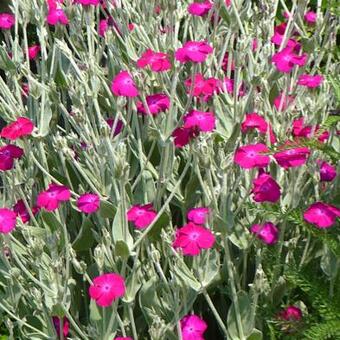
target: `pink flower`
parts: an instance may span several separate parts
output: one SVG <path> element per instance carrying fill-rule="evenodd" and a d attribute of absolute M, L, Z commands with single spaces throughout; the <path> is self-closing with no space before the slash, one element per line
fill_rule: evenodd
<path fill-rule="evenodd" d="M 101 20 L 100 21 L 98 27 L 98 32 L 99 36 L 104 37 L 106 32 L 107 32 L 108 28 L 109 28 L 108 19 L 103 19 Z"/>
<path fill-rule="evenodd" d="M 244 120 L 241 125 L 241 131 L 244 133 L 251 129 L 255 129 L 259 131 L 259 132 L 263 134 L 267 133 L 268 125 L 264 118 L 255 112 L 251 113 L 247 113 Z"/>
<path fill-rule="evenodd" d="M 252 233 L 256 234 L 256 237 L 263 241 L 265 244 L 272 245 L 278 242 L 279 231 L 278 228 L 274 224 L 270 222 L 267 222 L 262 225 L 258 224 L 254 224 L 250 229 Z"/>
<path fill-rule="evenodd" d="M 155 52 L 150 49 L 147 50 L 147 51 L 142 54 L 141 58 L 138 59 L 137 63 L 137 67 L 140 68 L 144 68 L 148 66 L 150 66 L 151 70 L 155 72 L 158 72 L 167 71 L 171 69 L 171 63 L 168 58 L 168 57 L 167 53 Z"/>
<path fill-rule="evenodd" d="M 196 208 L 190 209 L 187 215 L 188 220 L 191 221 L 196 224 L 205 224 L 207 221 L 208 216 L 210 212 L 210 208 L 200 207 L 198 208 Z"/>
<path fill-rule="evenodd" d="M 59 8 L 55 8 L 57 9 L 49 9 L 47 17 L 47 21 L 49 25 L 57 25 L 58 23 L 62 25 L 66 25 L 70 22 L 69 21 L 63 9 Z"/>
<path fill-rule="evenodd" d="M 133 340 L 133 338 L 129 337 L 118 337 L 114 338 L 114 340 Z"/>
<path fill-rule="evenodd" d="M 307 60 L 307 54 L 298 55 L 294 53 L 293 49 L 290 47 L 285 47 L 284 49 L 274 54 L 272 58 L 272 62 L 274 63 L 276 67 L 279 72 L 288 73 L 292 70 L 295 65 L 299 66 L 303 66 L 306 64 Z"/>
<path fill-rule="evenodd" d="M 16 214 L 12 210 L 5 208 L 0 208 L 0 233 L 6 234 L 10 232 L 15 228 L 16 224 Z"/>
<path fill-rule="evenodd" d="M 229 79 L 231 78 L 225 77 L 223 83 L 222 88 L 224 91 L 223 84 L 225 88 L 225 90 L 228 92 L 226 93 L 233 94 L 234 92 L 234 79 Z M 239 89 L 238 88 L 238 93 L 237 95 L 241 97 L 245 95 L 245 88 L 244 83 L 241 83 Z"/>
<path fill-rule="evenodd" d="M 198 135 L 198 133 L 195 129 L 189 128 L 179 127 L 174 130 L 172 134 L 172 137 L 174 137 L 174 143 L 176 147 L 181 148 L 188 144 L 189 144 L 190 141 Z"/>
<path fill-rule="evenodd" d="M 139 94 L 138 90 L 134 81 L 130 75 L 127 71 L 119 71 L 121 72 L 117 75 L 116 75 L 112 82 L 111 87 L 113 94 L 117 96 L 134 97 L 138 96 Z"/>
<path fill-rule="evenodd" d="M 146 97 L 146 101 L 150 112 L 152 115 L 156 115 L 160 113 L 160 112 L 164 112 L 169 109 L 170 105 L 170 99 L 167 95 L 162 93 L 157 93 L 159 94 L 150 95 Z M 147 115 L 147 111 L 142 102 L 140 101 L 136 103 L 137 107 L 137 111 L 142 114 Z"/>
<path fill-rule="evenodd" d="M 23 223 L 26 223 L 30 221 L 30 216 L 27 210 L 23 200 L 19 200 L 13 207 L 13 211 L 15 212 L 18 217 L 19 215 Z M 32 210 L 33 215 L 36 215 L 37 214 L 39 210 L 37 207 L 34 207 L 30 210 Z"/>
<path fill-rule="evenodd" d="M 103 307 L 107 307 L 111 305 L 113 301 L 120 297 L 124 296 L 125 292 L 125 285 L 124 278 L 118 274 L 114 273 L 110 273 L 106 274 L 103 274 L 94 278 L 92 285 L 89 288 L 89 294 L 91 298 L 96 301 L 97 305 Z"/>
<path fill-rule="evenodd" d="M 258 46 L 258 42 L 257 38 L 254 38 L 252 41 L 252 51 L 255 52 L 257 50 Z"/>
<path fill-rule="evenodd" d="M 203 62 L 207 59 L 208 55 L 212 53 L 213 52 L 213 48 L 208 44 L 204 41 L 189 41 L 185 43 L 183 47 L 178 49 L 175 53 L 175 59 L 180 62 L 184 63 L 192 61 L 192 62 L 199 63 Z"/>
<path fill-rule="evenodd" d="M 320 202 L 316 202 L 311 205 L 303 214 L 304 220 L 309 223 L 313 224 L 318 228 L 328 228 L 332 226 L 335 222 L 337 217 L 340 217 L 340 209 L 334 206 L 324 203 Z"/>
<path fill-rule="evenodd" d="M 96 194 L 87 193 L 80 196 L 77 200 L 77 206 L 79 210 L 87 214 L 90 214 L 95 212 L 99 209 L 100 205 L 100 197 Z"/>
<path fill-rule="evenodd" d="M 184 128 L 187 129 L 196 128 L 200 131 L 204 132 L 208 132 L 212 131 L 215 127 L 215 117 L 213 112 L 205 112 L 194 110 L 192 110 L 184 116 Z"/>
<path fill-rule="evenodd" d="M 38 55 L 40 53 L 41 49 L 40 45 L 36 45 L 38 44 L 34 45 L 33 45 L 28 48 L 28 53 L 30 61 L 31 60 L 35 59 Z"/>
<path fill-rule="evenodd" d="M 279 318 L 280 318 L 287 321 L 299 321 L 302 317 L 302 312 L 300 308 L 295 306 L 289 306 L 279 313 Z"/>
<path fill-rule="evenodd" d="M 207 79 L 205 79 L 200 73 L 196 73 L 194 79 L 193 90 L 192 95 L 196 97 L 199 96 L 204 96 L 208 97 L 214 94 L 214 92 L 217 92 L 219 87 L 220 87 L 220 81 L 217 79 L 212 77 Z M 190 91 L 192 84 L 192 79 L 188 78 L 184 83 L 187 89 L 187 92 L 190 93 Z"/>
<path fill-rule="evenodd" d="M 279 111 L 285 111 L 294 101 L 295 97 L 293 96 L 285 95 L 282 91 L 274 100 L 274 104 L 275 108 Z"/>
<path fill-rule="evenodd" d="M 0 170 L 5 171 L 9 170 L 13 168 L 14 162 L 15 159 L 19 159 L 23 156 L 24 152 L 21 148 L 11 144 L 1 147 L 0 148 Z"/>
<path fill-rule="evenodd" d="M 274 179 L 269 174 L 262 172 L 263 173 L 260 172 L 257 178 L 253 180 L 253 184 L 252 193 L 253 193 L 255 202 L 272 202 L 274 203 L 278 201 L 280 197 L 281 193 L 280 192 L 280 187 Z"/>
<path fill-rule="evenodd" d="M 316 76 L 305 74 L 303 74 L 299 76 L 297 84 L 303 86 L 305 86 L 311 88 L 319 87 L 323 81 L 324 79 L 325 78 L 321 75 L 314 75 Z"/>
<path fill-rule="evenodd" d="M 317 162 L 320 166 L 320 181 L 333 181 L 334 179 L 337 175 L 336 168 L 327 162 L 318 160 Z"/>
<path fill-rule="evenodd" d="M 0 29 L 8 30 L 12 28 L 12 27 L 15 23 L 15 19 L 14 15 L 7 13 L 0 13 Z"/>
<path fill-rule="evenodd" d="M 267 123 L 263 117 L 259 115 L 255 112 L 251 113 L 246 114 L 245 120 L 242 122 L 241 127 L 241 131 L 244 133 L 248 132 L 248 131 L 253 129 L 258 130 L 260 134 L 264 135 L 268 135 L 267 134 L 269 128 L 269 138 L 271 143 L 273 144 L 277 141 L 271 125 Z"/>
<path fill-rule="evenodd" d="M 75 0 L 74 2 L 82 5 L 85 6 L 93 5 L 96 6 L 100 4 L 101 0 Z"/>
<path fill-rule="evenodd" d="M 49 10 L 52 9 L 62 8 L 61 7 L 62 2 L 63 4 L 63 0 L 47 0 L 47 5 Z"/>
<path fill-rule="evenodd" d="M 207 14 L 209 12 L 213 5 L 209 0 L 202 2 L 195 2 L 191 3 L 188 7 L 188 12 L 191 14 L 195 16 L 203 16 Z"/>
<path fill-rule="evenodd" d="M 292 148 L 285 150 L 277 152 L 273 155 L 278 164 L 285 169 L 293 167 L 297 167 L 301 166 L 305 164 L 310 154 L 310 149 L 306 147 L 300 147 L 296 148 Z M 286 143 L 285 145 L 290 146 L 290 143 Z"/>
<path fill-rule="evenodd" d="M 39 194 L 37 200 L 37 206 L 40 208 L 44 208 L 48 211 L 53 211 L 57 209 L 61 203 L 62 202 L 67 201 L 70 199 L 71 195 L 69 188 L 63 185 L 51 184 L 50 184 L 47 190 L 40 193 Z"/>
<path fill-rule="evenodd" d="M 34 124 L 33 123 L 29 118 L 23 117 L 19 117 L 15 122 L 11 123 L 2 129 L 0 135 L 2 138 L 6 138 L 10 140 L 15 140 L 21 137 L 31 135 L 32 132 L 34 128 Z"/>
<path fill-rule="evenodd" d="M 271 42 L 278 46 L 281 46 L 287 26 L 287 24 L 288 23 L 284 22 L 274 27 L 274 34 L 271 39 Z M 287 47 L 293 48 L 297 51 L 299 50 L 301 46 L 296 40 L 292 39 L 288 39 L 286 46 Z"/>
<path fill-rule="evenodd" d="M 293 129 L 292 133 L 294 137 L 312 138 L 313 137 L 312 132 L 313 130 L 315 135 L 320 129 L 320 128 L 317 124 L 314 128 L 312 125 L 304 125 L 304 119 L 305 118 L 301 117 L 299 118 L 294 120 L 293 123 Z M 323 142 L 329 138 L 329 132 L 327 131 L 323 131 L 318 137 L 318 141 Z"/>
<path fill-rule="evenodd" d="M 231 0 L 225 0 L 225 3 L 228 8 L 231 4 Z"/>
<path fill-rule="evenodd" d="M 316 23 L 317 19 L 317 15 L 316 13 L 312 11 L 309 11 L 305 13 L 304 18 L 306 22 L 310 25 L 312 25 Z"/>
<path fill-rule="evenodd" d="M 261 143 L 256 144 L 251 144 L 239 147 L 236 151 L 234 157 L 234 162 L 240 166 L 245 169 L 249 169 L 257 167 L 261 168 L 269 165 L 270 161 L 270 156 L 263 154 L 270 151 L 269 150 L 266 145 Z"/>
<path fill-rule="evenodd" d="M 57 316 L 53 316 L 52 318 L 53 324 L 56 330 L 58 337 L 60 337 L 60 329 L 61 321 L 59 317 Z M 63 333 L 64 337 L 68 337 L 67 336 L 69 332 L 69 322 L 67 318 L 65 316 L 63 319 Z"/>
<path fill-rule="evenodd" d="M 128 221 L 133 221 L 136 228 L 141 229 L 143 229 L 149 226 L 157 215 L 152 205 L 153 204 L 147 204 L 143 205 L 135 205 L 129 209 L 127 213 L 127 217 Z"/>
<path fill-rule="evenodd" d="M 115 136 L 119 134 L 122 130 L 124 126 L 124 125 L 122 120 L 118 120 L 115 127 L 115 132 L 114 130 L 113 136 Z M 115 118 L 107 118 L 106 121 L 110 128 L 113 129 L 115 121 Z"/>
<path fill-rule="evenodd" d="M 211 249 L 215 242 L 215 238 L 211 231 L 208 229 L 190 222 L 181 228 L 176 230 L 176 236 L 172 246 L 175 248 L 181 248 L 184 255 L 195 256 L 199 254 L 202 249 Z"/>
<path fill-rule="evenodd" d="M 203 335 L 207 328 L 207 326 L 206 322 L 202 319 L 200 319 L 197 315 L 191 314 L 193 315 L 187 315 L 183 317 L 180 321 L 182 336 L 182 340 L 204 340 L 204 336 Z"/>

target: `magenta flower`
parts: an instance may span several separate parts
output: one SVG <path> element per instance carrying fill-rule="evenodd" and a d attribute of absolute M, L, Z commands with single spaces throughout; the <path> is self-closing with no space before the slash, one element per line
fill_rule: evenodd
<path fill-rule="evenodd" d="M 304 220 L 309 223 L 313 224 L 318 228 L 328 228 L 332 226 L 335 222 L 337 217 L 340 217 L 340 209 L 332 205 L 320 202 L 316 202 L 311 205 L 303 214 Z"/>
<path fill-rule="evenodd" d="M 101 20 L 100 21 L 98 27 L 98 32 L 99 36 L 104 37 L 106 32 L 107 32 L 108 28 L 109 28 L 108 19 L 103 19 Z"/>
<path fill-rule="evenodd" d="M 287 26 L 287 24 L 288 23 L 284 22 L 274 27 L 274 34 L 271 38 L 271 42 L 278 46 L 281 46 Z M 287 47 L 297 50 L 295 51 L 299 51 L 301 47 L 300 43 L 299 43 L 295 40 L 291 38 L 287 41 L 286 47 Z"/>
<path fill-rule="evenodd" d="M 304 20 L 310 25 L 314 25 L 316 23 L 317 19 L 317 13 L 316 13 L 312 11 L 307 11 L 309 12 L 306 12 L 304 16 Z"/>
<path fill-rule="evenodd" d="M 97 305 L 103 307 L 107 307 L 111 305 L 113 301 L 120 297 L 124 296 L 125 292 L 125 285 L 124 278 L 118 274 L 114 273 L 110 273 L 106 274 L 103 274 L 94 278 L 92 285 L 89 288 L 89 294 L 91 298 L 96 301 Z"/>
<path fill-rule="evenodd" d="M 253 224 L 255 225 L 251 226 L 250 231 L 255 234 L 257 238 L 261 240 L 266 244 L 271 245 L 275 244 L 278 240 L 279 232 L 278 228 L 274 224 L 270 222 L 267 222 L 262 225 L 258 224 Z"/>
<path fill-rule="evenodd" d="M 184 116 L 184 128 L 187 129 L 195 128 L 203 132 L 209 132 L 215 129 L 215 122 L 216 120 L 213 112 L 205 112 L 194 110 L 192 110 Z"/>
<path fill-rule="evenodd" d="M 319 125 L 314 126 L 310 125 L 304 125 L 304 119 L 305 118 L 301 117 L 299 118 L 294 120 L 293 123 L 293 128 L 292 133 L 294 137 L 311 138 L 312 138 L 313 134 L 312 133 L 314 130 L 314 134 L 318 132 L 320 128 Z M 319 142 L 323 142 L 329 138 L 329 132 L 327 131 L 323 131 L 318 137 Z"/>
<path fill-rule="evenodd" d="M 287 307 L 278 314 L 279 318 L 288 321 L 299 321 L 302 317 L 302 312 L 300 308 L 295 306 L 289 306 Z"/>
<path fill-rule="evenodd" d="M 57 9 L 49 9 L 47 17 L 47 20 L 48 24 L 54 26 L 58 24 L 64 25 L 68 25 L 69 21 L 63 9 L 59 8 L 55 8 Z"/>
<path fill-rule="evenodd" d="M 16 224 L 16 213 L 9 209 L 5 208 L 0 208 L 0 233 L 6 234 L 10 232 L 15 228 Z"/>
<path fill-rule="evenodd" d="M 21 137 L 31 135 L 32 132 L 34 128 L 34 124 L 33 123 L 29 118 L 23 117 L 18 117 L 16 121 L 11 123 L 3 128 L 1 131 L 0 135 L 2 138 L 6 138 L 10 140 L 15 140 Z"/>
<path fill-rule="evenodd" d="M 197 316 L 198 315 L 191 314 L 193 315 L 187 315 L 183 317 L 180 321 L 182 337 L 182 340 L 204 340 L 204 336 L 203 335 L 207 328 L 207 325 L 205 321 Z"/>
<path fill-rule="evenodd" d="M 114 95 L 119 96 L 131 97 L 135 97 L 139 95 L 139 93 L 135 83 L 130 74 L 126 71 L 120 71 L 118 75 L 116 75 L 112 82 L 111 87 L 111 89 Z"/>
<path fill-rule="evenodd" d="M 287 23 L 285 22 L 282 23 L 274 27 L 274 34 L 271 38 L 271 42 L 278 46 L 280 46 L 283 40 L 284 35 L 287 27 Z"/>
<path fill-rule="evenodd" d="M 118 120 L 115 127 L 115 132 L 114 130 L 113 136 L 115 136 L 119 134 L 122 130 L 124 126 L 124 124 L 122 120 Z M 109 118 L 105 120 L 111 129 L 112 130 L 114 126 L 115 120 L 115 118 Z"/>
<path fill-rule="evenodd" d="M 23 156 L 24 152 L 24 150 L 19 147 L 18 147 L 14 145 L 10 144 L 0 148 L 0 170 L 3 171 L 11 170 L 13 168 L 15 159 L 19 159 Z"/>
<path fill-rule="evenodd" d="M 208 55 L 212 53 L 213 52 L 213 48 L 208 44 L 204 41 L 189 41 L 185 43 L 183 47 L 178 49 L 175 53 L 175 59 L 180 62 L 182 63 L 191 62 L 199 63 L 203 62 L 207 59 Z"/>
<path fill-rule="evenodd" d="M 24 200 L 19 200 L 13 207 L 13 211 L 15 212 L 18 217 L 19 215 L 23 223 L 26 223 L 30 221 L 30 216 L 23 201 Z M 38 213 L 39 209 L 40 208 L 34 207 L 30 210 L 32 210 L 33 215 L 35 215 Z"/>
<path fill-rule="evenodd" d="M 263 154 L 270 151 L 269 150 L 266 145 L 261 143 L 256 144 L 252 144 L 239 147 L 236 151 L 234 157 L 234 162 L 240 166 L 245 169 L 250 169 L 256 167 L 262 168 L 267 166 L 270 162 L 270 156 Z"/>
<path fill-rule="evenodd" d="M 232 95 L 233 95 L 234 91 L 234 79 L 229 79 L 231 78 L 225 77 L 223 82 L 222 89 L 228 91 L 226 92 Z M 238 90 L 238 94 L 236 94 L 240 97 L 243 97 L 245 94 L 246 93 L 244 83 L 242 83 L 239 88 Z"/>
<path fill-rule="evenodd" d="M 95 212 L 99 209 L 100 205 L 100 197 L 96 194 L 88 193 L 80 196 L 77 200 L 77 206 L 79 210 L 87 214 L 90 214 Z"/>
<path fill-rule="evenodd" d="M 176 236 L 172 246 L 175 248 L 181 248 L 184 255 L 195 256 L 199 254 L 202 249 L 211 249 L 215 242 L 215 237 L 212 232 L 208 229 L 190 222 L 176 231 Z"/>
<path fill-rule="evenodd" d="M 207 221 L 208 216 L 210 212 L 210 208 L 200 207 L 198 208 L 194 208 L 190 209 L 187 215 L 188 220 L 196 224 L 205 224 Z"/>
<path fill-rule="evenodd" d="M 62 3 L 63 3 L 63 0 L 47 0 L 47 3 L 48 9 L 55 9 L 60 8 Z"/>
<path fill-rule="evenodd" d="M 57 333 L 58 337 L 60 337 L 60 327 L 61 321 L 59 317 L 57 316 L 53 316 L 52 318 L 53 324 Z M 67 337 L 69 333 L 69 321 L 65 316 L 63 319 L 63 333 L 64 337 Z"/>
<path fill-rule="evenodd" d="M 303 74 L 299 76 L 297 84 L 303 86 L 305 86 L 311 88 L 315 88 L 320 86 L 324 79 L 325 78 L 321 75 L 314 75 L 316 76 L 305 74 Z"/>
<path fill-rule="evenodd" d="M 307 60 L 307 54 L 298 55 L 294 53 L 293 49 L 290 47 L 285 47 L 284 49 L 280 51 L 273 55 L 272 60 L 276 67 L 279 72 L 288 73 L 292 70 L 295 65 L 299 66 L 303 66 L 306 64 Z"/>
<path fill-rule="evenodd" d="M 293 96 L 285 95 L 282 91 L 274 100 L 274 104 L 275 108 L 279 111 L 285 111 L 294 101 L 295 97 Z"/>
<path fill-rule="evenodd" d="M 262 172 L 260 172 L 257 178 L 253 180 L 253 185 L 252 192 L 254 196 L 253 198 L 255 202 L 270 202 L 274 203 L 278 201 L 280 197 L 281 193 L 280 191 L 280 187 L 274 179 L 269 174 Z"/>
<path fill-rule="evenodd" d="M 207 14 L 209 12 L 213 5 L 209 0 L 207 0 L 203 2 L 194 2 L 188 5 L 188 12 L 193 15 L 196 16 L 203 16 Z"/>
<path fill-rule="evenodd" d="M 69 188 L 63 185 L 51 184 L 50 184 L 47 190 L 40 193 L 39 194 L 37 198 L 37 206 L 40 208 L 44 208 L 48 211 L 53 211 L 57 209 L 62 202 L 69 201 L 71 194 Z"/>
<path fill-rule="evenodd" d="M 167 54 L 159 52 L 155 52 L 150 49 L 148 49 L 148 50 L 144 52 L 137 62 L 137 67 L 140 68 L 144 68 L 148 66 L 150 66 L 151 70 L 155 72 L 158 72 L 167 71 L 171 69 L 171 63 L 168 58 L 169 58 Z"/>
<path fill-rule="evenodd" d="M 317 162 L 320 166 L 320 181 L 325 181 L 330 182 L 328 181 L 333 181 L 337 175 L 336 168 L 327 162 L 318 160 Z"/>
<path fill-rule="evenodd" d="M 15 19 L 14 15 L 7 13 L 0 13 L 0 29 L 8 30 L 12 28 L 12 27 L 15 23 Z"/>
<path fill-rule="evenodd" d="M 38 55 L 40 53 L 41 49 L 40 45 L 34 44 L 36 45 L 33 45 L 28 48 L 28 52 L 29 58 L 30 60 L 34 60 Z"/>
<path fill-rule="evenodd" d="M 257 130 L 261 133 L 263 134 L 267 133 L 268 125 L 264 118 L 255 112 L 251 113 L 247 113 L 244 120 L 241 125 L 241 131 L 244 133 L 251 129 L 253 129 Z"/>
<path fill-rule="evenodd" d="M 150 112 L 152 115 L 156 115 L 169 109 L 170 105 L 170 99 L 167 95 L 162 93 L 157 93 L 159 94 L 150 95 L 146 97 L 146 101 Z M 136 103 L 137 107 L 137 112 L 147 115 L 148 114 L 146 109 L 141 101 L 140 101 Z"/>
<path fill-rule="evenodd" d="M 271 143 L 273 144 L 277 141 L 271 125 L 267 123 L 263 117 L 259 115 L 255 112 L 251 113 L 246 114 L 245 119 L 242 123 L 241 126 L 241 130 L 244 134 L 250 130 L 258 130 L 260 134 L 265 135 L 269 132 L 269 138 Z"/>
<path fill-rule="evenodd" d="M 189 128 L 179 127 L 174 130 L 172 134 L 172 137 L 174 137 L 174 143 L 177 148 L 181 148 L 190 143 L 190 141 L 198 135 L 198 133 L 195 129 Z"/>
<path fill-rule="evenodd" d="M 147 204 L 143 205 L 135 205 L 129 209 L 127 213 L 127 217 L 128 221 L 130 221 L 134 222 L 135 227 L 139 229 L 142 229 L 148 227 L 152 222 L 155 218 L 157 214 L 154 209 L 152 205 L 153 204 Z"/>
<path fill-rule="evenodd" d="M 258 46 L 258 42 L 257 38 L 254 38 L 252 41 L 252 51 L 255 52 L 257 50 Z"/>
<path fill-rule="evenodd" d="M 306 147 L 299 147 L 297 148 L 293 148 L 277 152 L 273 155 L 278 164 L 285 169 L 293 167 L 297 167 L 301 166 L 305 164 L 310 154 L 310 149 Z M 286 145 L 290 146 L 290 143 L 286 143 Z"/>
<path fill-rule="evenodd" d="M 196 97 L 201 96 L 205 96 L 206 100 L 216 92 L 218 92 L 220 85 L 220 81 L 217 79 L 212 77 L 207 79 L 204 78 L 201 73 L 197 73 L 196 75 L 195 73 L 193 88 L 192 95 Z M 187 91 L 190 95 L 190 90 L 192 86 L 192 81 L 191 77 L 186 80 L 185 81 L 184 83 L 187 89 Z"/>

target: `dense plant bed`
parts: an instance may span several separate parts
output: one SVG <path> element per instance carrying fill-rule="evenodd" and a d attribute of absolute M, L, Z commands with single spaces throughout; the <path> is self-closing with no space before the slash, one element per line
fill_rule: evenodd
<path fill-rule="evenodd" d="M 198 1 L 110 0 L 15 0 L 2 2 L 0 18 L 0 179 L 1 183 L 0 206 L 0 339 L 82 339 L 101 340 L 125 339 L 182 340 L 340 339 L 340 242 L 339 231 L 340 201 L 338 168 L 340 91 L 338 35 L 339 19 L 336 1 L 279 0 L 267 1 L 233 0 Z"/>

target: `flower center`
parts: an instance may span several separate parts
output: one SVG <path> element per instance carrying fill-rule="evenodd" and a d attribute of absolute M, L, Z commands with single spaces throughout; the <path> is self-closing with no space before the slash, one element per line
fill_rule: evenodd
<path fill-rule="evenodd" d="M 199 237 L 199 233 L 197 232 L 192 232 L 189 237 L 190 239 L 190 240 L 194 241 L 198 239 Z"/>

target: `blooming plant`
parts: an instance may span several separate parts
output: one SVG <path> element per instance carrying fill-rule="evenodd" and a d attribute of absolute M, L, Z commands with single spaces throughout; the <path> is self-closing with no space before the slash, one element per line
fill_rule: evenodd
<path fill-rule="evenodd" d="M 339 180 L 340 130 L 339 125 L 340 89 L 338 51 L 339 23 L 335 1 L 299 0 L 252 1 L 248 0 L 138 0 L 2 0 L 0 6 L 0 339 L 39 340 L 48 339 L 67 340 L 193 340 L 340 339 L 340 252 L 339 223 L 340 211 Z"/>

